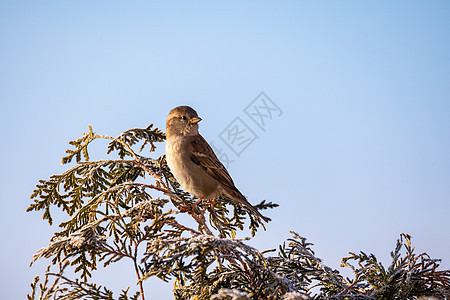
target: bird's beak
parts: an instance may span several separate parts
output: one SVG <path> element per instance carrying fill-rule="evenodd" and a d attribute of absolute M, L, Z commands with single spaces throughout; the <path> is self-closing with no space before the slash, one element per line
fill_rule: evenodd
<path fill-rule="evenodd" d="M 192 124 L 196 124 L 202 120 L 202 119 L 198 117 L 194 117 L 188 121 L 190 122 L 188 123 Z"/>

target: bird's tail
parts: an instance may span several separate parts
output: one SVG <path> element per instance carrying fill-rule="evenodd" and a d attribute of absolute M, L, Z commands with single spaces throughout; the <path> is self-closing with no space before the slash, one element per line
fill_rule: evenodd
<path fill-rule="evenodd" d="M 229 198 L 244 205 L 244 208 L 251 211 L 252 212 L 262 219 L 267 223 L 267 222 L 271 221 L 271 219 L 262 215 L 253 205 L 249 203 L 245 196 L 240 193 L 240 191 L 236 189 L 232 189 L 234 190 L 229 191 Z"/>

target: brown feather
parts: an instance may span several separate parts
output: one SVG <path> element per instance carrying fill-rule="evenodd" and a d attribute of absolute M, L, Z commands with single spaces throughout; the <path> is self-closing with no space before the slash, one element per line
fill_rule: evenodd
<path fill-rule="evenodd" d="M 192 139 L 191 144 L 193 151 L 191 156 L 191 160 L 196 164 L 202 167 L 207 173 L 218 181 L 222 184 L 229 188 L 235 188 L 233 180 L 224 166 L 220 161 L 215 154 L 213 150 L 203 137 L 199 135 L 198 139 Z"/>

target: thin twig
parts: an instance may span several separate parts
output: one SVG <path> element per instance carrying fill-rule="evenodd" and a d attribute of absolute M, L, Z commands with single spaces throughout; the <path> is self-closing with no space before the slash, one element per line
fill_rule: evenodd
<path fill-rule="evenodd" d="M 180 224 L 175 220 L 171 220 L 171 221 L 166 223 L 166 224 L 182 230 L 185 230 L 195 234 L 196 235 L 201 235 L 201 233 L 195 230 Z"/>
<path fill-rule="evenodd" d="M 140 277 L 138 265 L 137 263 L 138 247 L 140 243 L 139 241 L 139 243 L 135 243 L 135 251 L 133 259 L 134 266 L 138 280 L 141 295 L 141 299 L 144 300 L 145 300 L 144 293 L 143 284 L 143 280 L 141 280 L 141 275 Z"/>

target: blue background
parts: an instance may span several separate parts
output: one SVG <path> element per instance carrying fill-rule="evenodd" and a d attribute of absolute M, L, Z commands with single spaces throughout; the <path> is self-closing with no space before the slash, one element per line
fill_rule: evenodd
<path fill-rule="evenodd" d="M 447 1 L 285 1 L 281 4 L 268 1 L 131 1 L 0 1 L 0 85 L 2 142 L 1 153 L 2 160 L 1 177 L 2 204 L 1 215 L 2 299 L 24 298 L 34 275 L 43 273 L 48 262 L 44 259 L 28 268 L 33 252 L 47 244 L 57 226 L 50 227 L 41 220 L 41 213 L 24 213 L 36 182 L 67 169 L 59 164 L 70 140 L 80 137 L 90 123 L 96 132 L 114 136 L 129 128 L 147 126 L 150 122 L 164 129 L 167 113 L 176 105 L 187 104 L 195 108 L 201 117 L 200 130 L 204 137 L 235 161 L 228 168 L 239 189 L 255 204 L 263 199 L 279 203 L 280 207 L 266 214 L 274 220 L 250 242 L 260 250 L 272 248 L 290 237 L 289 230 L 294 230 L 315 244 L 314 249 L 327 265 L 339 269 L 340 259 L 350 251 L 372 252 L 386 264 L 400 232 L 411 233 L 418 252 L 427 251 L 433 258 L 443 258 L 442 268 L 450 268 L 450 54 L 450 5 Z M 259 137 L 237 157 L 218 136 L 236 117 L 240 117 Z M 244 109 L 263 90 L 284 112 L 271 120 L 263 131 L 245 115 Z M 93 280 L 117 291 L 135 283 L 131 262 L 122 262 L 96 273 Z M 171 285 L 152 278 L 145 285 L 148 299 L 171 299 Z M 93 159 L 104 159 L 104 143 L 93 144 Z M 54 209 L 56 224 L 65 219 Z"/>

